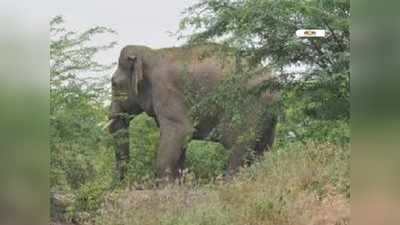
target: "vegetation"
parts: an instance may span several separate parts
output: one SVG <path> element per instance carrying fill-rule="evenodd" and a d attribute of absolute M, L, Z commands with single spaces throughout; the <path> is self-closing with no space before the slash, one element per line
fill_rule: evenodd
<path fill-rule="evenodd" d="M 51 198 L 54 202 L 60 194 L 68 199 L 62 212 L 52 203 L 52 218 L 58 217 L 60 213 L 65 219 L 87 224 L 245 224 L 349 224 L 349 117 L 349 0 L 311 0 L 307 1 L 279 0 L 205 0 L 186 9 L 186 17 L 181 21 L 180 38 L 187 38 L 189 45 L 202 43 L 219 42 L 237 56 L 237 70 L 218 87 L 216 92 L 201 101 L 187 100 L 193 103 L 192 114 L 209 113 L 213 105 L 221 105 L 227 118 L 240 128 L 246 127 L 243 115 L 255 109 L 250 107 L 255 96 L 270 88 L 280 93 L 281 101 L 272 108 L 272 113 L 280 113 L 275 148 L 261 160 L 250 167 L 243 169 L 232 183 L 224 183 L 221 178 L 226 168 L 228 153 L 221 145 L 207 141 L 193 141 L 188 144 L 185 174 L 179 185 L 172 184 L 162 189 L 153 189 L 154 179 L 154 164 L 159 138 L 158 128 L 153 120 L 144 113 L 133 119 L 130 134 L 131 139 L 129 173 L 125 184 L 116 183 L 113 140 L 106 130 L 101 129 L 107 120 L 109 97 L 109 80 L 113 64 L 105 65 L 98 63 L 95 59 L 96 54 L 116 46 L 115 42 L 94 46 L 92 40 L 103 35 L 113 36 L 116 32 L 109 28 L 98 26 L 79 33 L 65 29 L 63 17 L 57 16 L 51 20 L 50 67 L 50 151 L 51 160 L 50 173 Z M 273 80 L 253 90 L 244 90 L 242 83 L 254 74 L 255 69 L 270 70 L 276 74 Z M 297 38 L 294 34 L 298 28 L 325 28 L 330 35 L 326 38 Z M 249 131 L 245 135 L 257 135 Z"/>
<path fill-rule="evenodd" d="M 104 225 L 125 224 L 142 224 L 151 225 L 155 224 L 176 225 L 214 225 L 273 224 L 326 225 L 349 224 L 350 209 L 349 204 L 349 148 L 330 144 L 307 143 L 306 145 L 293 143 L 274 151 L 257 164 L 243 170 L 233 182 L 228 184 L 218 183 L 198 186 L 189 181 L 181 185 L 172 185 L 163 189 L 153 190 L 134 190 L 126 189 L 108 194 L 99 215 L 84 224 L 100 224 Z"/>
<path fill-rule="evenodd" d="M 63 25 L 64 21 L 62 17 L 58 16 L 52 19 L 50 23 L 51 28 L 50 59 L 50 138 L 50 184 L 52 196 L 59 193 L 72 195 L 73 205 L 69 205 L 68 212 L 72 215 L 79 211 L 91 210 L 97 208 L 102 200 L 102 195 L 112 179 L 112 163 L 113 165 L 111 138 L 101 128 L 101 123 L 107 120 L 107 110 L 102 101 L 108 93 L 104 87 L 106 79 L 101 73 L 105 73 L 113 66 L 98 64 L 94 58 L 97 52 L 114 47 L 115 43 L 111 43 L 101 46 L 90 46 L 92 37 L 101 34 L 113 34 L 113 30 L 103 27 L 96 27 L 80 33 L 66 30 Z M 53 214 L 58 213 L 56 208 L 51 210 Z"/>
<path fill-rule="evenodd" d="M 275 84 L 262 87 L 280 89 L 286 114 L 281 119 L 279 133 L 280 143 L 290 140 L 303 142 L 308 139 L 317 139 L 321 141 L 329 141 L 333 138 L 344 143 L 348 143 L 349 137 L 346 131 L 350 114 L 349 99 L 350 88 L 349 86 L 350 72 L 349 68 L 350 48 L 349 26 L 350 0 L 318 0 L 304 1 L 282 0 L 277 1 L 267 0 L 246 0 L 242 1 L 220 0 L 207 0 L 194 5 L 186 10 L 186 17 L 181 22 L 181 37 L 189 39 L 189 43 L 196 43 L 216 40 L 231 48 L 237 49 L 236 55 L 251 61 L 241 70 L 245 72 L 251 68 L 263 66 L 274 69 L 278 76 Z M 307 28 L 319 28 L 328 31 L 329 36 L 325 38 L 299 38 L 294 35 L 297 29 Z M 338 130 L 339 136 L 329 134 L 333 130 Z M 190 30 L 190 35 L 185 34 L 185 30 Z M 235 105 L 232 101 L 228 103 L 224 104 Z"/>

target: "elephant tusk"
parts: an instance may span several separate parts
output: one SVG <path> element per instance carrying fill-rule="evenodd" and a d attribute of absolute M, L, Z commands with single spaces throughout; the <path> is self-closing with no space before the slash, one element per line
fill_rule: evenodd
<path fill-rule="evenodd" d="M 108 128 L 115 120 L 116 119 L 112 119 L 108 121 L 102 128 L 102 130 L 104 130 Z"/>

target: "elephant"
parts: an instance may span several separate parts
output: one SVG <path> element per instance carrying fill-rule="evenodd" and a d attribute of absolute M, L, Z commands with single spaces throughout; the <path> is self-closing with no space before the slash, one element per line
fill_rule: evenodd
<path fill-rule="evenodd" d="M 116 141 L 116 164 L 118 179 L 122 181 L 126 177 L 129 158 L 129 122 L 135 116 L 143 112 L 153 118 L 160 129 L 160 140 L 156 163 L 156 173 L 158 178 L 175 179 L 181 176 L 185 158 L 185 147 L 187 142 L 192 139 L 202 140 L 208 138 L 214 129 L 218 126 L 222 129 L 222 135 L 212 140 L 220 143 L 231 152 L 227 174 L 234 174 L 245 161 L 244 156 L 245 147 L 237 142 L 241 130 L 232 130 L 229 123 L 224 122 L 223 112 L 214 114 L 202 114 L 194 124 L 190 117 L 190 106 L 185 99 L 185 80 L 190 80 L 194 84 L 193 89 L 201 94 L 209 93 L 216 89 L 219 83 L 235 70 L 234 61 L 231 56 L 225 60 L 218 60 L 211 50 L 216 48 L 192 47 L 181 47 L 160 49 L 156 50 L 145 46 L 127 45 L 121 49 L 117 67 L 111 78 L 112 99 L 111 103 L 108 128 Z M 262 121 L 261 126 L 254 123 L 250 126 L 258 126 L 261 133 L 260 138 L 252 141 L 252 148 L 257 155 L 261 155 L 264 151 L 270 149 L 274 141 L 277 120 L 276 116 L 267 116 L 261 120 L 249 119 L 253 121 Z M 274 93 L 270 92 L 260 97 L 261 107 L 268 107 L 276 99 Z M 260 83 L 260 79 L 255 79 L 246 84 L 250 89 Z M 199 57 L 199 52 L 212 53 L 207 56 Z"/>

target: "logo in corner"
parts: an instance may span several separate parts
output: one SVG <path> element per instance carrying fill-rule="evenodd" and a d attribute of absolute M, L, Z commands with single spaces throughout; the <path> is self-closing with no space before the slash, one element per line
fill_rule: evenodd
<path fill-rule="evenodd" d="M 296 31 L 296 36 L 299 37 L 326 37 L 326 31 L 322 29 L 300 29 Z"/>

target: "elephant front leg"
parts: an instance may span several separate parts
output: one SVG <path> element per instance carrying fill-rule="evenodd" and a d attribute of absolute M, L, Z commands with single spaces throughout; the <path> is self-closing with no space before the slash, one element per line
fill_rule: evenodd
<path fill-rule="evenodd" d="M 116 171 L 119 181 L 122 181 L 126 176 L 128 168 L 129 156 L 129 121 L 125 119 L 121 118 L 115 118 L 113 122 L 110 126 L 110 131 L 113 136 L 116 146 L 115 152 L 116 164 Z"/>
<path fill-rule="evenodd" d="M 186 143 L 190 137 L 191 133 L 191 129 L 187 125 L 171 122 L 172 123 L 161 124 L 160 133 L 160 143 L 159 150 L 157 158 L 157 176 L 164 179 L 173 180 L 180 176 L 185 154 L 184 147 Z"/>

